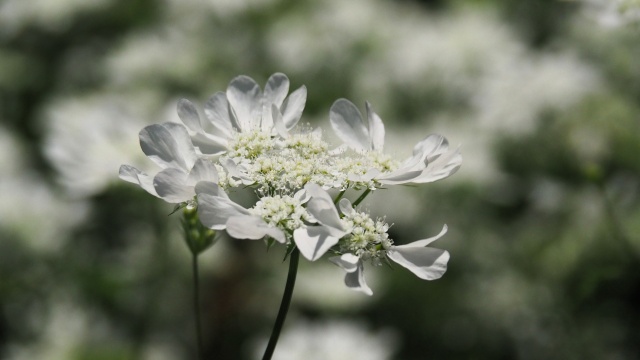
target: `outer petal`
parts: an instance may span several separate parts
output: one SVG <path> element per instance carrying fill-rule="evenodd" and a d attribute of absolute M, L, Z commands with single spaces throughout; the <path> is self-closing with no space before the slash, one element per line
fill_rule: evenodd
<path fill-rule="evenodd" d="M 371 142 L 370 149 L 379 151 L 383 151 L 385 132 L 384 125 L 382 121 L 378 115 L 374 112 L 369 102 L 366 102 L 366 106 L 369 128 L 369 134 Z"/>
<path fill-rule="evenodd" d="M 435 236 L 426 239 L 414 241 L 414 242 L 408 244 L 397 246 L 395 246 L 396 250 L 398 248 L 424 247 L 437 240 L 443 236 L 447 233 L 448 229 L 447 225 L 445 224 L 442 229 L 440 233 Z"/>
<path fill-rule="evenodd" d="M 271 107 L 271 113 L 273 124 L 273 126 L 278 134 L 279 135 L 283 138 L 285 139 L 289 137 L 289 134 L 285 125 L 284 124 L 283 120 L 282 115 L 276 105 L 272 104 Z"/>
<path fill-rule="evenodd" d="M 339 205 L 341 213 L 345 215 L 350 215 L 354 213 L 355 213 L 355 211 L 352 204 L 348 199 L 344 198 L 339 201 Z"/>
<path fill-rule="evenodd" d="M 270 226 L 261 219 L 260 217 L 252 215 L 237 215 L 229 218 L 226 224 L 227 228 L 226 229 L 227 233 L 232 237 L 238 239 L 251 239 L 255 240 L 264 238 L 265 236 L 269 236 L 281 243 L 286 243 L 286 238 L 284 232 L 278 228 Z"/>
<path fill-rule="evenodd" d="M 197 197 L 198 201 L 198 212 L 202 224 L 209 228 L 216 230 L 221 230 L 226 228 L 226 224 L 228 219 L 234 216 L 243 215 L 250 215 L 249 211 L 241 206 L 232 201 L 227 198 L 215 196 L 205 193 L 199 193 Z"/>
<path fill-rule="evenodd" d="M 217 183 L 219 179 L 217 170 L 214 164 L 210 161 L 206 159 L 198 159 L 194 165 L 189 174 L 187 183 L 192 186 L 201 181 L 208 181 L 212 182 Z"/>
<path fill-rule="evenodd" d="M 330 120 L 333 130 L 340 139 L 350 147 L 356 150 L 370 150 L 370 138 L 369 133 L 363 122 L 361 114 L 357 107 L 347 99 L 339 99 L 335 101 L 330 110 Z"/>
<path fill-rule="evenodd" d="M 153 161 L 163 168 L 174 167 L 186 171 L 190 170 L 197 158 L 190 138 L 186 128 L 182 125 L 174 123 L 152 124 L 142 129 L 139 135 L 141 148 L 146 155 Z"/>
<path fill-rule="evenodd" d="M 198 132 L 202 131 L 201 121 L 197 109 L 194 104 L 190 101 L 186 99 L 180 99 L 177 104 L 177 112 L 179 117 L 182 121 L 190 130 L 194 132 Z"/>
<path fill-rule="evenodd" d="M 429 162 L 433 161 L 436 158 L 448 151 L 448 143 L 447 139 L 440 135 L 435 134 L 431 134 L 424 139 L 419 142 L 414 146 L 413 153 L 414 155 L 421 154 L 423 159 Z"/>
<path fill-rule="evenodd" d="M 235 116 L 238 124 L 241 130 L 245 131 L 259 124 L 262 108 L 260 101 L 262 94 L 259 86 L 252 78 L 242 75 L 233 79 L 230 83 L 227 89 L 227 98 Z"/>
<path fill-rule="evenodd" d="M 217 183 L 212 182 L 208 181 L 201 181 L 196 184 L 195 189 L 196 194 L 207 194 L 216 197 L 220 197 L 229 200 L 228 195 L 219 187 Z"/>
<path fill-rule="evenodd" d="M 342 268 L 348 273 L 355 272 L 357 269 L 359 261 L 359 257 L 350 253 L 339 256 L 329 258 L 330 261 Z"/>
<path fill-rule="evenodd" d="M 332 230 L 323 226 L 309 226 L 311 227 L 296 229 L 294 232 L 294 242 L 304 257 L 311 261 L 315 261 L 325 254 L 331 247 L 338 243 L 339 239 L 340 238 L 332 236 Z"/>
<path fill-rule="evenodd" d="M 153 182 L 157 194 L 164 200 L 170 203 L 180 203 L 191 199 L 194 197 L 195 193 L 193 185 L 189 186 L 187 183 L 188 174 L 180 169 L 169 168 L 162 171 L 155 176 Z"/>
<path fill-rule="evenodd" d="M 350 266 L 348 271 L 343 265 L 345 265 L 345 263 L 341 261 L 347 255 L 355 256 L 351 254 L 346 254 L 337 259 L 332 257 L 330 260 L 347 271 L 345 278 L 345 283 L 348 288 L 365 293 L 365 294 L 370 296 L 373 294 L 372 291 L 366 283 L 364 276 L 364 271 L 363 262 L 358 259 L 356 266 L 354 271 Z M 351 264 L 346 263 L 347 267 Z"/>
<path fill-rule="evenodd" d="M 390 259 L 414 273 L 418 277 L 425 280 L 434 280 L 440 278 L 446 271 L 448 261 L 450 257 L 448 252 L 440 249 L 420 247 L 408 247 L 394 246 L 387 251 L 387 255 Z"/>
<path fill-rule="evenodd" d="M 192 135 L 191 138 L 193 145 L 201 154 L 208 155 L 218 155 L 223 153 L 228 150 L 228 141 L 221 137 L 209 133 L 199 132 Z"/>
<path fill-rule="evenodd" d="M 123 180 L 136 184 L 137 184 L 149 193 L 157 197 L 159 197 L 153 185 L 153 178 L 136 168 L 132 166 L 128 165 L 121 165 L 119 172 L 119 177 Z"/>
<path fill-rule="evenodd" d="M 290 94 L 280 107 L 280 110 L 282 114 L 284 126 L 289 130 L 293 128 L 297 124 L 300 119 L 305 106 L 307 95 L 307 90 L 304 85 L 299 88 Z"/>
<path fill-rule="evenodd" d="M 443 179 L 455 173 L 460 168 L 462 161 L 462 157 L 458 150 L 456 150 L 443 155 L 442 155 L 427 165 L 427 167 L 423 170 L 421 175 L 411 182 L 418 183 L 428 183 Z"/>
<path fill-rule="evenodd" d="M 213 128 L 212 131 L 219 134 L 222 138 L 229 139 L 233 136 L 234 131 L 239 129 L 239 126 L 231 114 L 230 106 L 225 93 L 223 92 L 217 92 L 208 99 L 204 106 L 204 113 L 210 124 Z"/>
<path fill-rule="evenodd" d="M 305 189 L 311 198 L 307 203 L 307 211 L 321 224 L 331 229 L 332 235 L 339 238 L 345 234 L 344 226 L 341 221 L 336 208 L 329 194 L 318 185 L 316 184 L 310 183 L 305 185 Z"/>
<path fill-rule="evenodd" d="M 377 178 L 375 179 L 380 183 L 388 185 L 397 185 L 409 183 L 414 181 L 414 180 L 422 175 L 422 171 L 411 171 L 410 169 L 402 168 Z"/>
<path fill-rule="evenodd" d="M 264 100 L 269 104 L 267 104 L 270 108 L 270 104 L 274 104 L 279 108 L 282 106 L 283 102 L 286 97 L 289 90 L 289 80 L 285 74 L 279 73 L 273 73 L 268 80 L 264 90 Z"/>

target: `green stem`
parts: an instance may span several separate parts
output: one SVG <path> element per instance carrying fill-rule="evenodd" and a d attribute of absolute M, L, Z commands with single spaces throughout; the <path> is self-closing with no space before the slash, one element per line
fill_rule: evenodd
<path fill-rule="evenodd" d="M 197 345 L 197 358 L 200 360 L 204 360 L 203 354 L 201 318 L 199 302 L 199 283 L 198 260 L 198 254 L 194 252 L 192 255 L 193 284 L 194 286 L 193 301 L 195 321 L 195 325 Z"/>
<path fill-rule="evenodd" d="M 270 360 L 273 354 L 288 311 L 292 296 L 296 278 L 299 259 L 299 251 L 296 247 L 290 255 L 290 261 L 288 275 L 282 299 L 276 321 L 273 328 L 267 347 L 263 356 L 262 360 Z"/>
<path fill-rule="evenodd" d="M 355 201 L 353 204 L 354 207 L 360 204 L 366 197 L 371 191 L 372 190 L 368 188 L 365 192 L 363 192 L 359 198 L 355 200 Z"/>
<path fill-rule="evenodd" d="M 346 191 L 347 190 L 342 190 L 337 196 L 335 200 L 334 199 L 334 204 L 337 204 L 339 201 L 344 195 Z"/>

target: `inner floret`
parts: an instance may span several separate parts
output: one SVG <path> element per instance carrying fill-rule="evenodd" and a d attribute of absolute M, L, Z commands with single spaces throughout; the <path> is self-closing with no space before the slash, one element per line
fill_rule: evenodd
<path fill-rule="evenodd" d="M 387 232 L 390 226 L 382 219 L 373 220 L 368 213 L 354 211 L 350 214 L 346 214 L 342 220 L 348 227 L 352 229 L 350 233 L 344 236 L 339 243 L 339 251 L 342 253 L 352 253 L 364 260 L 371 260 L 374 265 L 379 265 L 381 261 L 386 255 L 386 250 L 393 244 L 393 240 L 390 239 Z"/>
<path fill-rule="evenodd" d="M 229 151 L 228 156 L 232 158 L 238 157 L 248 159 L 254 159 L 268 151 L 273 150 L 276 146 L 276 142 L 268 132 L 261 131 L 260 129 L 254 129 L 246 132 L 237 132 L 236 135 L 229 145 Z"/>
<path fill-rule="evenodd" d="M 250 211 L 252 214 L 260 216 L 265 222 L 271 226 L 278 227 L 286 233 L 291 233 L 295 230 L 303 226 L 305 221 L 309 221 L 310 217 L 306 210 L 298 199 L 287 195 L 276 195 L 261 198 Z"/>

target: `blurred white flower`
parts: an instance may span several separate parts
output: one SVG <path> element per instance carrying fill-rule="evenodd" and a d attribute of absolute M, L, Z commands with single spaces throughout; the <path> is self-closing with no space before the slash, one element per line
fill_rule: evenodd
<path fill-rule="evenodd" d="M 640 21 L 640 1 L 636 0 L 582 0 L 584 14 L 588 17 L 595 20 L 600 25 L 607 28 L 613 28 L 629 24 Z"/>
<path fill-rule="evenodd" d="M 0 5 L 0 30 L 9 33 L 18 31 L 30 25 L 35 24 L 49 31 L 57 31 L 64 30 L 68 22 L 71 18 L 79 13 L 104 8 L 115 0 L 94 0 L 90 1 L 80 0 L 4 0 Z"/>
<path fill-rule="evenodd" d="M 43 181 L 41 176 L 29 169 L 28 161 L 23 155 L 22 145 L 5 130 L 0 127 L 0 162 L 2 168 L 0 174 L 0 227 L 12 234 L 18 235 L 19 241 L 36 251 L 55 251 L 63 245 L 66 239 L 66 232 L 72 227 L 82 222 L 87 212 L 86 204 L 79 202 L 71 202 L 59 196 L 47 183 Z"/>
<path fill-rule="evenodd" d="M 54 100 L 45 107 L 42 117 L 47 130 L 44 141 L 44 152 L 59 176 L 59 181 L 70 195 L 76 197 L 90 196 L 103 191 L 105 187 L 117 179 L 117 170 L 123 162 L 136 165 L 143 169 L 152 168 L 141 152 L 137 137 L 135 136 L 152 116 L 149 110 L 157 106 L 154 102 L 155 96 L 150 94 L 133 96 L 100 93 L 89 96 Z"/>
<path fill-rule="evenodd" d="M 335 320 L 318 323 L 312 323 L 299 320 L 289 327 L 286 326 L 273 356 L 273 360 L 328 360 L 387 360 L 391 358 L 397 346 L 396 337 L 392 331 L 386 330 L 372 332 L 359 322 L 340 320 Z M 254 358 L 259 360 L 265 345 L 255 347 Z"/>

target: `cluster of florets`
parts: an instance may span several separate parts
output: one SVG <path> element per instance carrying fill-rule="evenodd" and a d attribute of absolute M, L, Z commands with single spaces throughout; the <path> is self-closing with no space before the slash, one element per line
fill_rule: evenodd
<path fill-rule="evenodd" d="M 303 226 L 305 222 L 310 222 L 310 217 L 306 210 L 298 199 L 287 195 L 276 195 L 263 197 L 249 210 L 251 214 L 258 215 L 270 226 L 279 228 L 287 233 L 293 233 L 293 231 Z"/>
<path fill-rule="evenodd" d="M 329 118 L 332 129 L 343 144 L 333 147 L 322 138 L 322 132 L 307 125 L 298 127 L 306 100 L 306 88 L 302 86 L 289 94 L 289 79 L 283 74 L 273 74 L 263 89 L 251 78 L 241 75 L 231 81 L 226 91 L 216 93 L 205 103 L 203 112 L 187 99 L 178 101 L 178 115 L 184 124 L 168 123 L 151 125 L 140 131 L 140 143 L 144 153 L 162 169 L 157 174 L 149 175 L 131 166 L 123 165 L 120 170 L 120 178 L 139 185 L 151 194 L 182 207 L 189 204 L 190 217 L 196 211 L 201 224 L 211 230 L 225 230 L 231 237 L 241 239 L 269 239 L 287 245 L 289 251 L 296 250 L 313 262 L 329 251 L 339 256 L 329 259 L 347 272 L 345 283 L 352 288 L 370 294 L 362 274 L 363 260 L 378 264 L 387 259 L 394 261 L 424 279 L 436 279 L 444 273 L 449 254 L 445 251 L 425 246 L 445 233 L 446 227 L 438 236 L 397 247 L 388 236 L 389 225 L 382 219 L 374 220 L 367 214 L 357 210 L 358 204 L 375 189 L 396 185 L 428 183 L 448 177 L 460 167 L 461 157 L 457 150 L 450 150 L 446 138 L 431 134 L 414 146 L 412 155 L 400 162 L 384 152 L 385 129 L 381 119 L 367 102 L 365 116 L 349 100 L 339 99 L 330 107 Z M 259 200 L 247 209 L 234 202 L 227 193 L 248 190 L 255 192 Z M 347 199 L 351 193 L 364 191 L 353 204 Z"/>
<path fill-rule="evenodd" d="M 393 244 L 393 240 L 389 238 L 388 232 L 390 225 L 385 222 L 384 219 L 372 219 L 367 213 L 363 212 L 354 211 L 344 215 L 342 221 L 345 223 L 346 227 L 351 229 L 350 233 L 344 236 L 339 243 L 339 249 L 340 253 L 351 253 L 359 257 L 363 260 L 370 260 L 375 265 L 380 265 L 382 260 L 386 255 L 386 250 L 390 248 Z"/>

